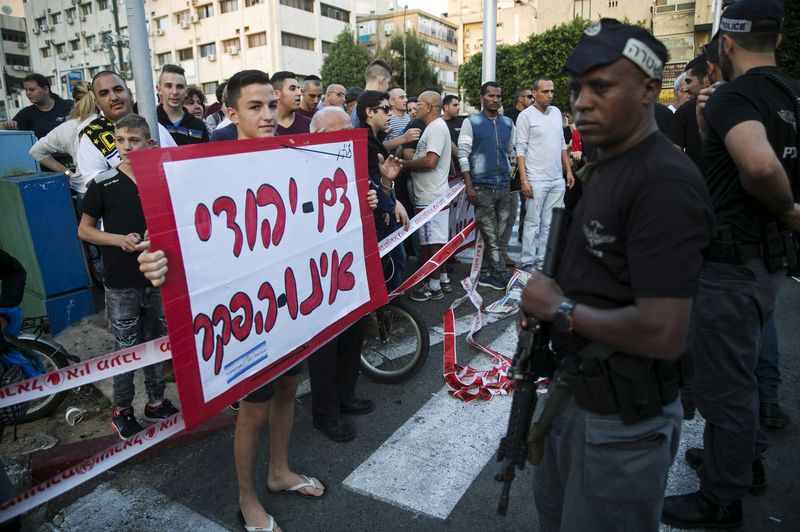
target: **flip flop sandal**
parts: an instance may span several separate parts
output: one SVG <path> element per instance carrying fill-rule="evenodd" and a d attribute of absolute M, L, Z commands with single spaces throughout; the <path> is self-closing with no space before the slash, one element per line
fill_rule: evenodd
<path fill-rule="evenodd" d="M 304 488 L 317 488 L 315 481 L 319 483 L 321 487 L 322 483 L 319 479 L 312 477 L 310 478 L 304 475 L 299 475 L 307 481 L 283 490 L 272 490 L 268 488 L 268 493 L 273 494 L 293 495 L 310 499 L 321 499 L 327 495 L 327 489 L 325 489 L 321 495 L 317 496 L 304 493 L 298 491 Z"/>
<path fill-rule="evenodd" d="M 263 527 L 247 525 L 244 517 L 242 512 L 240 511 L 237 513 L 241 523 L 244 527 L 247 532 L 274 532 L 274 528 L 275 522 L 273 517 L 268 514 L 269 520 L 269 527 Z"/>

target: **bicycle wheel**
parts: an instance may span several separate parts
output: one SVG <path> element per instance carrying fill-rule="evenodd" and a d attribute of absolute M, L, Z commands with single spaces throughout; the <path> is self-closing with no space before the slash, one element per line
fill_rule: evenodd
<path fill-rule="evenodd" d="M 50 346 L 41 342 L 26 340 L 20 340 L 20 343 L 26 345 L 32 354 L 40 359 L 44 364 L 46 373 L 65 367 L 70 364 L 64 354 L 55 350 Z M 68 390 L 28 402 L 28 409 L 26 413 L 18 419 L 18 423 L 24 423 L 40 419 L 49 415 L 62 403 L 68 391 Z"/>
<path fill-rule="evenodd" d="M 361 358 L 361 369 L 367 377 L 377 382 L 394 384 L 404 382 L 417 373 L 424 364 L 428 355 L 430 340 L 428 328 L 424 320 L 417 311 L 396 300 L 377 310 L 369 315 Z"/>

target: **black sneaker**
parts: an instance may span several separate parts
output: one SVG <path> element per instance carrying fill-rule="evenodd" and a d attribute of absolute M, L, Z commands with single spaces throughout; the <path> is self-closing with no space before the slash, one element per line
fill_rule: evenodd
<path fill-rule="evenodd" d="M 411 291 L 408 298 L 414 301 L 421 302 L 431 300 L 440 300 L 444 298 L 443 293 L 441 289 L 435 291 L 431 290 L 429 286 L 422 286 Z"/>
<path fill-rule="evenodd" d="M 478 282 L 478 286 L 488 287 L 489 288 L 500 291 L 504 291 L 506 288 L 506 284 L 497 279 L 491 275 L 486 275 L 479 278 Z"/>
<path fill-rule="evenodd" d="M 695 416 L 696 406 L 692 399 L 683 399 L 682 397 L 681 401 L 683 410 L 683 420 L 693 420 Z"/>
<path fill-rule="evenodd" d="M 144 419 L 153 422 L 158 422 L 169 418 L 180 411 L 167 399 L 164 399 L 159 406 L 155 407 L 150 406 L 149 404 L 145 406 L 144 413 Z"/>
<path fill-rule="evenodd" d="M 757 496 L 763 495 L 767 490 L 767 482 L 765 470 L 762 459 L 755 459 L 752 464 L 752 483 L 750 489 L 750 493 Z M 704 461 L 704 450 L 701 448 L 688 448 L 684 454 L 687 465 L 694 470 L 698 470 Z"/>
<path fill-rule="evenodd" d="M 139 432 L 143 430 L 143 428 L 136 419 L 132 407 L 127 407 L 115 412 L 112 417 L 112 427 L 122 440 L 126 440 Z"/>
<path fill-rule="evenodd" d="M 453 291 L 452 281 L 448 280 L 446 281 L 441 281 L 441 291 L 444 293 L 449 293 Z"/>
<path fill-rule="evenodd" d="M 760 410 L 760 421 L 762 425 L 771 428 L 783 428 L 791 424 L 791 418 L 785 412 L 778 403 L 766 403 L 761 405 Z"/>
<path fill-rule="evenodd" d="M 665 497 L 661 519 L 662 523 L 681 529 L 710 528 L 735 528 L 741 526 L 743 513 L 741 501 L 735 501 L 726 506 L 719 506 L 709 502 L 699 491 L 689 494 Z"/>

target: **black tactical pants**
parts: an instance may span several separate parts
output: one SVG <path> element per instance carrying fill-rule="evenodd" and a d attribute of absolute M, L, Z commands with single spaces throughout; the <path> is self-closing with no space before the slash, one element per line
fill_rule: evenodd
<path fill-rule="evenodd" d="M 784 272 L 769 273 L 760 260 L 753 260 L 744 265 L 733 265 L 708 262 L 703 268 L 694 305 L 694 329 L 691 349 L 695 368 L 693 392 L 696 405 L 706 421 L 704 436 L 704 461 L 699 470 L 702 494 L 715 504 L 726 505 L 741 498 L 747 493 L 752 482 L 752 461 L 766 449 L 768 439 L 759 426 L 759 397 L 755 372 L 764 325 L 774 310 L 779 283 Z"/>

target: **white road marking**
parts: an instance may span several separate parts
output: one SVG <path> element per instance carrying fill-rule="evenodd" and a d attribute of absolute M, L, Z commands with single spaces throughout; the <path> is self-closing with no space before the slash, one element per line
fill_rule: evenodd
<path fill-rule="evenodd" d="M 355 491 L 419 513 L 445 520 L 493 454 L 505 429 L 510 401 L 509 397 L 496 397 L 487 402 L 477 401 L 466 403 L 453 399 L 444 387 L 437 393 L 344 481 L 344 485 Z M 516 327 L 513 323 L 489 346 L 502 353 L 512 355 L 516 346 Z M 472 362 L 477 366 L 478 359 L 489 359 L 481 355 Z"/>
<path fill-rule="evenodd" d="M 109 530 L 189 530 L 203 532 L 223 532 L 228 530 L 183 505 L 169 500 L 165 495 L 153 488 L 146 485 L 140 485 L 121 491 L 107 484 L 102 484 L 93 491 L 59 512 L 52 521 L 39 527 L 39 532 L 77 530 L 84 532 L 103 532 Z"/>

